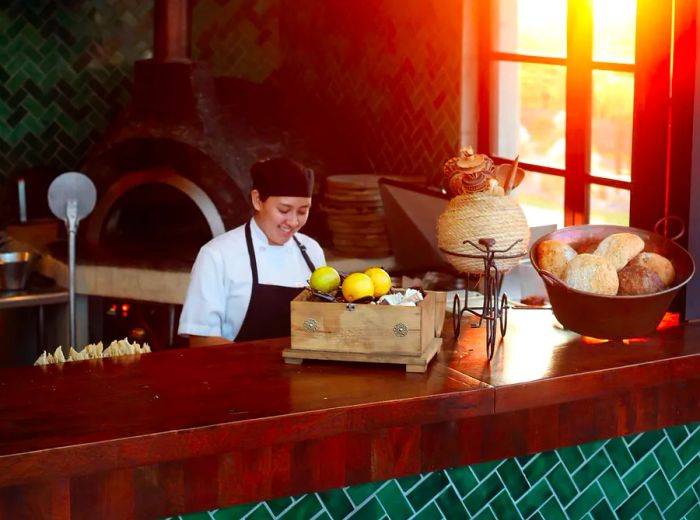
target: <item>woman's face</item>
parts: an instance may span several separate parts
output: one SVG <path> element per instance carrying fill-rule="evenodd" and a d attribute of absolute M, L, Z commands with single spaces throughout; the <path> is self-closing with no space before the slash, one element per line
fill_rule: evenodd
<path fill-rule="evenodd" d="M 251 195 L 253 205 L 256 211 L 255 218 L 256 222 L 265 234 L 271 244 L 283 245 L 298 231 L 303 227 L 307 220 L 312 198 L 302 197 L 271 196 L 262 202 L 258 190 L 252 190 Z"/>

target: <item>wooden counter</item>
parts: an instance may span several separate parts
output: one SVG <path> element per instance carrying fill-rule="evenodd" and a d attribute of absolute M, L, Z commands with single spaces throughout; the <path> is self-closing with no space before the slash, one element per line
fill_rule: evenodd
<path fill-rule="evenodd" d="M 150 518 L 284 496 L 519 455 L 700 420 L 700 324 L 672 325 L 647 340 L 599 343 L 559 329 L 548 311 L 511 310 L 508 337 L 498 349 L 490 366 L 485 362 L 483 330 L 466 327 L 459 341 L 446 340 L 442 353 L 425 374 L 408 374 L 399 366 L 313 362 L 299 366 L 283 364 L 281 353 L 289 338 L 252 343 L 160 352 L 133 358 L 108 359 L 55 366 L 0 369 L 0 518 L 42 517 L 61 518 Z"/>

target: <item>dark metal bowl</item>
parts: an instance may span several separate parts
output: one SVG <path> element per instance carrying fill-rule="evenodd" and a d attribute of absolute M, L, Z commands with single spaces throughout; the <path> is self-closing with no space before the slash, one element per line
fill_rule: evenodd
<path fill-rule="evenodd" d="M 0 290 L 20 290 L 25 288 L 28 279 L 40 255 L 27 251 L 13 251 L 11 252 L 4 252 L 0 253 Z"/>
<path fill-rule="evenodd" d="M 582 335 L 607 339 L 620 339 L 647 336 L 654 332 L 678 291 L 692 278 L 695 268 L 693 258 L 685 249 L 672 240 L 659 234 L 642 229 L 609 225 L 583 225 L 563 228 L 543 236 L 531 246 L 530 255 L 531 263 L 543 280 L 548 294 L 554 315 L 563 326 Z M 622 232 L 635 233 L 646 243 L 644 251 L 657 253 L 667 258 L 673 263 L 676 273 L 674 285 L 660 292 L 645 295 L 625 296 L 604 296 L 581 291 L 569 287 L 561 280 L 538 266 L 535 253 L 539 244 L 545 240 L 554 239 L 568 244 L 579 252 L 612 234 Z"/>

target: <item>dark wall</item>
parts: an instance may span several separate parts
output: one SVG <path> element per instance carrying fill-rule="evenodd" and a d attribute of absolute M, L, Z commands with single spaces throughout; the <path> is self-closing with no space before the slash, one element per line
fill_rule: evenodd
<path fill-rule="evenodd" d="M 282 81 L 291 86 L 292 92 L 313 107 L 333 106 L 339 125 L 349 125 L 371 172 L 426 176 L 440 170 L 444 161 L 455 154 L 459 140 L 459 102 L 461 43 L 461 0 L 357 0 L 350 2 L 339 0 L 282 0 L 287 15 L 281 29 L 286 38 L 293 42 L 280 75 Z"/>
<path fill-rule="evenodd" d="M 399 0 L 194 0 L 193 5 L 192 58 L 207 62 L 216 76 L 238 78 L 279 90 L 284 104 L 296 114 L 295 128 L 334 150 L 336 173 L 387 172 L 400 175 L 431 175 L 458 147 L 461 1 L 457 0 L 425 0 L 410 2 Z M 43 167 L 56 172 L 80 168 L 92 146 L 130 98 L 133 61 L 150 57 L 152 36 L 152 2 L 140 0 L 98 1 L 9 0 L 0 4 L 0 176 L 8 192 L 14 193 L 14 185 L 6 181 L 30 168 Z M 320 117 L 331 124 L 316 125 Z"/>
<path fill-rule="evenodd" d="M 235 76 L 273 85 L 284 91 L 286 102 L 303 108 L 308 114 L 324 114 L 333 119 L 337 133 L 333 136 L 319 135 L 319 139 L 351 139 L 346 148 L 353 151 L 344 158 L 347 170 L 339 173 L 354 173 L 361 167 L 364 171 L 426 176 L 441 168 L 442 163 L 456 151 L 459 139 L 459 103 L 461 44 L 461 0 L 352 0 L 303 0 L 235 1 L 197 0 L 193 13 L 193 54 L 195 58 L 208 62 L 216 76 Z"/>

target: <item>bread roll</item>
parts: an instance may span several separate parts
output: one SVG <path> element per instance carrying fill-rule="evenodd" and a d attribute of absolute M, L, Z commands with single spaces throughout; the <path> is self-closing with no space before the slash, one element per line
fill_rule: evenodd
<path fill-rule="evenodd" d="M 617 271 L 621 270 L 629 261 L 643 251 L 645 246 L 644 242 L 638 235 L 630 233 L 616 233 L 609 236 L 602 240 L 593 254 L 607 258 L 610 261 Z"/>
<path fill-rule="evenodd" d="M 668 287 L 672 285 L 675 280 L 675 270 L 672 263 L 665 257 L 656 253 L 648 252 L 642 252 L 630 261 L 630 265 L 637 265 L 649 268 L 657 274 L 665 286 Z"/>
<path fill-rule="evenodd" d="M 640 295 L 658 292 L 663 290 L 665 286 L 658 274 L 648 267 L 637 265 L 631 263 L 618 272 L 619 284 L 619 295 Z"/>
<path fill-rule="evenodd" d="M 580 254 L 568 263 L 564 273 L 563 280 L 568 286 L 581 291 L 604 295 L 617 295 L 619 283 L 616 269 L 608 259 L 602 256 L 587 254 Z"/>
<path fill-rule="evenodd" d="M 536 253 L 537 264 L 540 268 L 549 272 L 562 279 L 567 263 L 577 256 L 576 251 L 567 244 L 557 240 L 545 240 L 539 244 Z"/>

